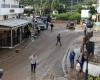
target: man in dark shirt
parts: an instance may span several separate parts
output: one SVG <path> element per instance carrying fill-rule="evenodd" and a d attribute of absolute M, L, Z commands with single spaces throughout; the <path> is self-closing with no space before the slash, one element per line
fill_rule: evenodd
<path fill-rule="evenodd" d="M 61 42 L 61 39 L 60 32 L 57 36 L 57 40 L 56 45 L 57 46 L 59 42 L 60 46 L 62 46 Z"/>
<path fill-rule="evenodd" d="M 53 23 L 50 24 L 51 28 L 51 33 L 53 31 L 53 27 L 54 27 Z"/>

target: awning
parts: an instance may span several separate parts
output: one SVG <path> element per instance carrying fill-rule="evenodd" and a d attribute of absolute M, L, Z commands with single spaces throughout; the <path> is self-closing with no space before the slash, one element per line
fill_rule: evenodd
<path fill-rule="evenodd" d="M 14 28 L 20 26 L 25 25 L 29 23 L 31 23 L 31 21 L 22 19 L 10 19 L 8 20 L 0 21 L 0 25 L 1 27 L 0 28 L 4 27 L 5 28 Z"/>

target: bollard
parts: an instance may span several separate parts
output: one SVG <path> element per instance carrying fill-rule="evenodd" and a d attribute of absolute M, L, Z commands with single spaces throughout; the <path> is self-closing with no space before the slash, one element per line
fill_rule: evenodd
<path fill-rule="evenodd" d="M 4 73 L 4 70 L 2 69 L 0 69 L 0 79 L 1 79 Z"/>

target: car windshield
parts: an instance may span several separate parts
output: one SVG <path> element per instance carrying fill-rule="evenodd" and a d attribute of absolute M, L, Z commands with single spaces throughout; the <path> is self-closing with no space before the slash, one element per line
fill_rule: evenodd
<path fill-rule="evenodd" d="M 42 22 L 38 22 L 38 25 L 44 25 L 44 23 Z"/>

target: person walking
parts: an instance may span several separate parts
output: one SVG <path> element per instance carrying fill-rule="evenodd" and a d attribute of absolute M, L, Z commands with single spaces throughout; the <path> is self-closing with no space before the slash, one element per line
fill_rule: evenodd
<path fill-rule="evenodd" d="M 53 31 L 53 27 L 54 27 L 53 23 L 50 24 L 51 28 L 51 33 Z"/>
<path fill-rule="evenodd" d="M 73 70 L 74 66 L 74 63 L 75 53 L 73 49 L 70 53 L 69 57 L 70 61 L 70 68 L 72 68 Z"/>
<path fill-rule="evenodd" d="M 60 46 L 62 46 L 61 42 L 61 39 L 60 32 L 57 36 L 57 40 L 56 45 L 57 46 L 59 42 Z"/>
<path fill-rule="evenodd" d="M 87 29 L 85 21 L 83 21 L 82 26 L 82 27 L 84 31 L 84 36 L 88 35 L 87 34 Z"/>
<path fill-rule="evenodd" d="M 29 57 L 31 65 L 31 72 L 35 72 L 34 73 L 36 72 L 37 62 L 37 57 L 34 53 L 34 55 L 32 55 Z"/>
<path fill-rule="evenodd" d="M 36 27 L 37 32 L 37 36 L 41 35 L 40 34 L 40 27 Z"/>

